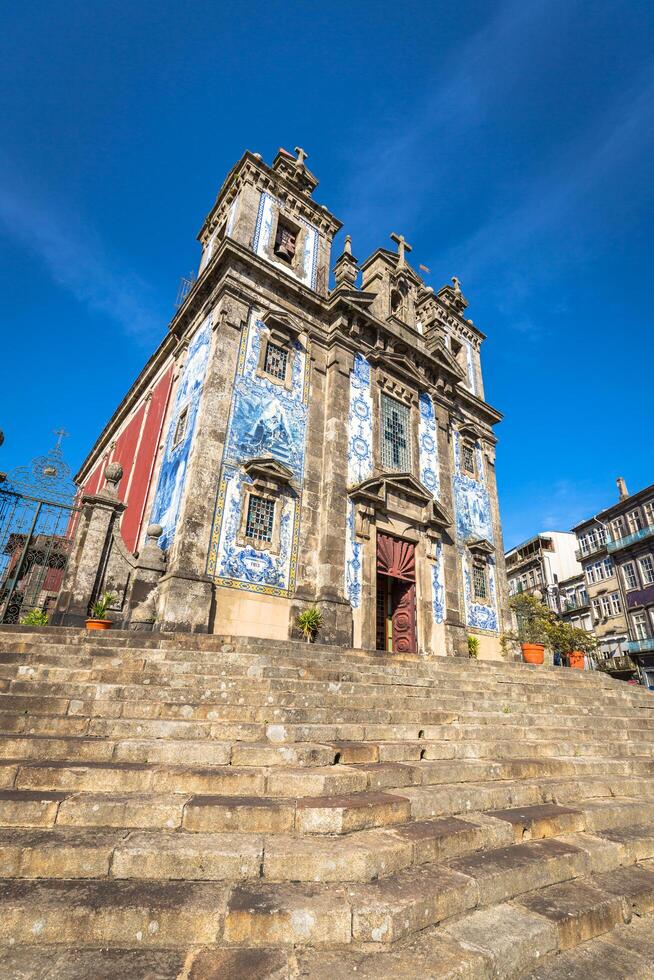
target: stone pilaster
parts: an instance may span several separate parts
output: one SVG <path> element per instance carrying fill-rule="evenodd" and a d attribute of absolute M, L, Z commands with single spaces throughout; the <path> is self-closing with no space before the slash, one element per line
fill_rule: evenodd
<path fill-rule="evenodd" d="M 123 473 L 119 463 L 109 463 L 105 471 L 103 492 L 83 497 L 81 512 L 75 534 L 74 549 L 67 566 L 55 609 L 51 617 L 51 624 L 68 626 L 83 625 L 89 614 L 90 607 L 102 590 L 103 573 L 111 542 L 114 526 L 125 508 L 117 497 L 117 489 Z"/>
<path fill-rule="evenodd" d="M 167 570 L 159 584 L 158 592 L 157 627 L 164 631 L 173 630 L 197 632 L 208 632 L 211 626 L 214 588 L 213 582 L 206 569 L 219 475 L 232 398 L 233 384 L 242 330 L 247 321 L 249 309 L 247 305 L 228 296 L 221 299 L 214 312 L 214 336 L 205 378 L 192 449 L 185 481 L 185 490 Z"/>

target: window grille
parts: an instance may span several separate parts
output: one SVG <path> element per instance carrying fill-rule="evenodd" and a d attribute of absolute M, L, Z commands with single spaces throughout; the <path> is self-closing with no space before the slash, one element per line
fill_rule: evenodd
<path fill-rule="evenodd" d="M 410 435 L 410 411 L 408 407 L 387 396 L 382 395 L 382 425 L 381 448 L 382 465 L 386 468 L 400 471 L 409 472 L 411 468 Z"/>
<path fill-rule="evenodd" d="M 474 597 L 477 599 L 482 599 L 484 600 L 488 598 L 488 589 L 486 573 L 486 569 L 482 565 L 476 564 L 473 567 L 473 581 Z"/>
<path fill-rule="evenodd" d="M 177 446 L 183 441 L 186 431 L 188 412 L 188 408 L 184 408 L 178 418 L 175 429 L 173 441 L 173 447 Z"/>
<path fill-rule="evenodd" d="M 246 526 L 246 537 L 265 542 L 272 542 L 275 502 L 259 496 L 251 495 L 249 499 Z"/>
<path fill-rule="evenodd" d="M 288 362 L 288 350 L 269 341 L 266 348 L 264 367 L 264 371 L 270 376 L 285 382 Z"/>
<path fill-rule="evenodd" d="M 474 451 L 472 446 L 465 442 L 462 447 L 462 462 L 463 470 L 468 473 L 474 475 L 475 471 Z"/>

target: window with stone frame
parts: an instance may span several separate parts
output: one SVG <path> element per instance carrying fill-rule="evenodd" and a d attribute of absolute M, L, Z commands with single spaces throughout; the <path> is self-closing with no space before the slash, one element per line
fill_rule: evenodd
<path fill-rule="evenodd" d="M 271 543 L 273 539 L 273 535 L 275 511 L 275 502 L 271 499 L 251 493 L 248 500 L 248 506 L 245 527 L 245 536 L 253 541 Z"/>
<path fill-rule="evenodd" d="M 488 602 L 489 598 L 489 589 L 487 569 L 485 564 L 476 560 L 473 564 L 472 573 L 473 597 L 475 601 Z"/>
<path fill-rule="evenodd" d="M 472 478 L 476 478 L 476 472 L 475 449 L 473 443 L 468 440 L 463 440 L 461 444 L 461 467 L 463 472 Z"/>
<path fill-rule="evenodd" d="M 186 432 L 188 417 L 188 405 L 179 414 L 175 428 L 173 440 L 173 448 L 177 447 L 183 440 Z"/>
<path fill-rule="evenodd" d="M 381 404 L 381 458 L 382 466 L 386 469 L 408 472 L 411 470 L 411 446 L 410 407 L 382 393 Z"/>
<path fill-rule="evenodd" d="M 638 588 L 639 584 L 635 567 L 634 562 L 627 562 L 622 567 L 622 572 L 625 586 L 628 591 L 633 590 Z"/>
<path fill-rule="evenodd" d="M 288 349 L 268 339 L 265 350 L 263 367 L 263 371 L 271 377 L 282 381 L 286 381 L 289 357 L 289 353 Z"/>
<path fill-rule="evenodd" d="M 651 555 L 645 555 L 639 559 L 640 569 L 642 579 L 645 585 L 649 585 L 654 584 L 654 562 Z"/>
<path fill-rule="evenodd" d="M 273 250 L 276 256 L 291 265 L 295 258 L 299 228 L 280 215 L 278 219 Z"/>
<path fill-rule="evenodd" d="M 632 629 L 636 639 L 638 640 L 647 639 L 650 635 L 650 631 L 646 613 L 643 611 L 632 614 L 631 619 Z"/>

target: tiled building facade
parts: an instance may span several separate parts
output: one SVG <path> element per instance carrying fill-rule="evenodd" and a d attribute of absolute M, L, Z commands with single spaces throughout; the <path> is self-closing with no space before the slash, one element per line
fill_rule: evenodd
<path fill-rule="evenodd" d="M 501 415 L 485 401 L 479 351 L 484 336 L 465 315 L 467 304 L 457 280 L 435 293 L 408 263 L 409 246 L 401 236 L 392 236 L 398 250 L 378 249 L 359 266 L 348 239 L 330 277 L 332 240 L 341 223 L 312 197 L 318 182 L 305 165 L 305 154 L 280 151 L 270 167 L 249 151 L 230 172 L 199 235 L 203 251 L 198 278 L 172 322 L 168 333 L 98 440 L 77 478 L 92 493 L 121 445 L 123 521 L 131 531 L 124 544 L 133 550 L 142 545 L 148 521 L 161 526 L 168 567 L 157 588 L 156 627 L 285 638 L 292 635 L 297 612 L 317 604 L 326 620 L 320 639 L 361 647 L 433 654 L 465 653 L 468 633 L 479 635 L 481 657 L 499 657 L 507 599 L 495 473 L 495 426 Z M 122 433 L 140 426 L 128 453 Z"/>

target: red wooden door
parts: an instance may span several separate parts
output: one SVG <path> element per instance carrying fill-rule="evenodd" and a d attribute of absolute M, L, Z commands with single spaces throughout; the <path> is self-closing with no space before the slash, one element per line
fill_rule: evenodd
<path fill-rule="evenodd" d="M 393 601 L 392 624 L 393 651 L 400 653 L 416 652 L 415 583 L 395 579 L 393 583 Z"/>

